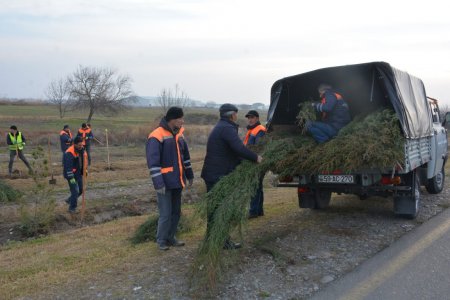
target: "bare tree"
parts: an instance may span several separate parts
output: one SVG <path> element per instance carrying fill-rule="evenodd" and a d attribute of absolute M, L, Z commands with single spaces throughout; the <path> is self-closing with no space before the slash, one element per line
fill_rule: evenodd
<path fill-rule="evenodd" d="M 131 78 L 126 75 L 119 75 L 116 70 L 108 68 L 100 68 L 79 66 L 77 70 L 67 78 L 67 83 L 70 96 L 74 99 L 74 106 L 89 110 L 87 122 L 91 122 L 92 116 L 96 113 L 104 113 L 117 114 L 127 109 L 130 103 L 136 101 L 136 97 L 131 88 Z"/>
<path fill-rule="evenodd" d="M 48 98 L 49 102 L 55 104 L 58 108 L 61 120 L 65 116 L 66 112 L 70 110 L 71 106 L 71 102 L 69 98 L 69 93 L 67 83 L 67 81 L 63 79 L 57 79 L 59 80 L 54 80 L 50 83 L 45 92 L 46 97 Z"/>
<path fill-rule="evenodd" d="M 183 108 L 189 106 L 191 101 L 187 94 L 183 91 L 181 91 L 178 84 L 176 84 L 174 90 L 170 88 L 163 88 L 157 98 L 157 101 L 159 105 L 160 105 L 162 109 L 164 114 L 166 113 L 168 109 L 172 106 L 177 106 Z"/>

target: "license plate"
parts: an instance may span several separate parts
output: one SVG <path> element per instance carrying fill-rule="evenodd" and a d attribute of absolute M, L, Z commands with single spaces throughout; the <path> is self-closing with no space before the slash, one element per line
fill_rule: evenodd
<path fill-rule="evenodd" d="M 318 175 L 318 182 L 321 183 L 333 183 L 346 184 L 350 184 L 354 183 L 354 176 L 352 175 Z"/>

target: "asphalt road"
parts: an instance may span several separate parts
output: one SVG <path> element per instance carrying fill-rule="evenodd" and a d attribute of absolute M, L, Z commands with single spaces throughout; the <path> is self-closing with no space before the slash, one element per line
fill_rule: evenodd
<path fill-rule="evenodd" d="M 353 271 L 331 284 L 321 291 L 314 295 L 311 299 L 394 299 L 398 300 L 407 299 L 450 299 L 450 208 L 439 215 L 405 235 L 389 247 L 380 252 Z"/>

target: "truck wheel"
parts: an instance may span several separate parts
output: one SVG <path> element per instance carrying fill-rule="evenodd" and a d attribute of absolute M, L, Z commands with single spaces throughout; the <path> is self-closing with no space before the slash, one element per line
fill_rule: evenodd
<path fill-rule="evenodd" d="M 324 209 L 328 207 L 331 199 L 331 192 L 327 191 L 320 190 L 316 190 L 315 196 L 315 200 L 314 209 Z"/>
<path fill-rule="evenodd" d="M 394 210 L 395 214 L 403 217 L 409 219 L 415 219 L 419 211 L 420 205 L 420 181 L 415 171 L 412 171 L 407 181 L 411 186 L 411 194 L 401 195 L 394 197 Z"/>
<path fill-rule="evenodd" d="M 313 193 L 298 193 L 298 197 L 299 205 L 300 208 L 314 208 L 315 206 L 315 197 Z"/>
<path fill-rule="evenodd" d="M 429 179 L 425 187 L 429 194 L 436 194 L 440 193 L 443 190 L 444 186 L 445 178 L 445 174 L 444 165 L 442 168 L 433 178 Z"/>

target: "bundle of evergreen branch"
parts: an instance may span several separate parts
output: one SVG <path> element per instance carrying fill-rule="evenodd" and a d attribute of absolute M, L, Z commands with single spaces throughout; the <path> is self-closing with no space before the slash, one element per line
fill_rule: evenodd
<path fill-rule="evenodd" d="M 150 241 L 156 241 L 156 236 L 158 224 L 159 215 L 150 215 L 148 219 L 142 224 L 138 228 L 130 240 L 133 245 Z M 180 234 L 190 232 L 195 226 L 195 222 L 192 217 L 187 217 L 182 214 L 178 226 L 178 231 L 176 231 Z"/>
<path fill-rule="evenodd" d="M 312 104 L 315 102 L 310 101 L 306 101 L 299 104 L 300 110 L 297 116 L 296 117 L 296 122 L 297 126 L 301 129 L 301 132 L 304 136 L 306 133 L 306 122 L 309 121 L 316 121 L 317 117 L 317 114 Z"/>
<path fill-rule="evenodd" d="M 392 110 L 384 110 L 372 114 L 364 118 L 357 118 L 340 131 L 339 135 L 327 143 L 319 145 L 310 137 L 300 135 L 280 138 L 266 136 L 258 148 L 262 150 L 263 162 L 259 164 L 244 161 L 230 174 L 222 178 L 210 192 L 206 194 L 198 207 L 199 213 L 205 220 L 209 209 L 215 211 L 214 216 L 207 235 L 200 245 L 194 269 L 196 284 L 210 288 L 214 287 L 222 267 L 222 247 L 232 231 L 237 228 L 240 235 L 242 226 L 246 223 L 248 206 L 258 187 L 260 176 L 270 170 L 283 176 L 292 176 L 300 174 L 330 171 L 337 169 L 347 172 L 367 168 L 390 168 L 403 159 L 403 151 L 404 139 L 400 130 L 398 119 Z"/>
<path fill-rule="evenodd" d="M 0 202 L 11 202 L 19 200 L 22 194 L 18 191 L 14 189 L 8 185 L 4 182 L 0 180 Z"/>
<path fill-rule="evenodd" d="M 404 146 L 405 140 L 402 134 L 396 114 L 391 109 L 385 109 L 371 114 L 364 118 L 360 117 L 355 118 L 352 122 L 342 129 L 337 136 L 326 143 L 313 146 L 310 144 L 299 147 L 294 153 L 290 153 L 286 158 L 278 163 L 278 170 L 280 174 L 287 174 L 291 175 L 306 174 L 325 172 L 330 172 L 338 169 L 344 172 L 349 172 L 367 169 L 390 169 L 398 163 L 403 163 L 404 157 Z"/>
<path fill-rule="evenodd" d="M 214 210 L 213 219 L 208 230 L 208 234 L 202 242 L 200 246 L 194 266 L 195 279 L 197 286 L 205 286 L 209 288 L 213 288 L 221 269 L 221 253 L 226 240 L 230 235 L 233 229 L 237 228 L 240 235 L 241 233 L 242 225 L 246 223 L 248 206 L 251 199 L 255 194 L 259 184 L 259 178 L 269 170 L 274 169 L 277 162 L 282 159 L 285 154 L 294 150 L 294 143 L 289 142 L 290 138 L 279 140 L 273 140 L 268 137 L 263 140 L 264 146 L 264 159 L 262 163 L 258 164 L 252 162 L 246 161 L 242 163 L 230 174 L 222 178 L 214 187 L 210 192 L 206 194 L 198 206 L 199 214 L 205 218 L 210 211 Z"/>

